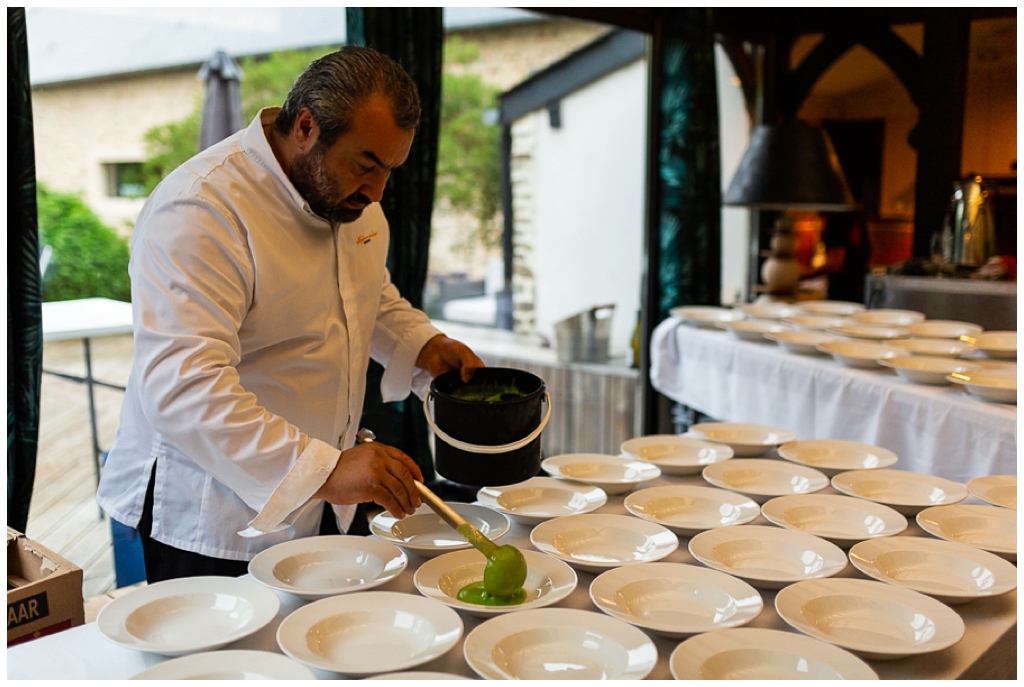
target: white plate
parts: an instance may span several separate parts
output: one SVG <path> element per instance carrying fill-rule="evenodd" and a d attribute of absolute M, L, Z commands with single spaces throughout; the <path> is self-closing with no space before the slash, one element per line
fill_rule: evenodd
<path fill-rule="evenodd" d="M 666 527 L 680 536 L 691 537 L 698 533 L 712 528 L 745 524 L 756 519 L 760 513 L 758 505 L 746 496 L 727 490 L 701 486 L 672 485 L 643 489 L 630 494 L 624 501 L 625 508 L 633 515 Z"/>
<path fill-rule="evenodd" d="M 747 315 L 740 310 L 710 306 L 683 306 L 670 309 L 670 315 L 679 319 L 688 325 L 706 328 L 714 328 L 718 322 L 731 322 L 744 319 Z"/>
<path fill-rule="evenodd" d="M 201 651 L 211 651 L 255 633 L 273 620 L 280 609 L 280 600 L 275 592 L 254 581 L 236 578 L 211 576 L 173 579 L 138 588 L 118 597 L 101 609 L 96 621 L 97 630 L 108 640 L 126 648 L 169 656 L 180 656 Z"/>
<path fill-rule="evenodd" d="M 843 471 L 862 469 L 866 470 L 888 468 L 898 461 L 897 455 L 888 449 L 858 442 L 843 440 L 803 440 L 786 443 L 778 448 L 778 452 L 781 457 L 792 462 L 819 470 L 829 478 Z"/>
<path fill-rule="evenodd" d="M 816 345 L 829 341 L 836 340 L 835 336 L 820 331 L 804 330 L 792 330 L 780 332 L 765 334 L 766 339 L 774 341 L 782 348 L 794 353 L 816 355 L 821 354 Z"/>
<path fill-rule="evenodd" d="M 730 332 L 739 339 L 761 343 L 764 339 L 765 334 L 787 331 L 791 328 L 774 320 L 747 319 L 734 322 L 717 323 L 716 327 Z"/>
<path fill-rule="evenodd" d="M 516 522 L 533 525 L 555 517 L 593 512 L 607 502 L 606 492 L 598 487 L 545 477 L 535 477 L 520 483 L 496 487 L 483 487 L 476 496 L 480 503 L 503 513 Z"/>
<path fill-rule="evenodd" d="M 693 637 L 681 643 L 670 655 L 670 671 L 675 680 L 877 680 L 878 676 L 863 660 L 840 648 L 813 638 L 785 631 L 756 628 L 737 628 L 715 631 Z"/>
<path fill-rule="evenodd" d="M 837 340 L 825 342 L 817 346 L 818 350 L 830 354 L 839 363 L 849 367 L 872 369 L 877 369 L 879 360 L 911 355 L 907 350 L 890 345 L 858 340 Z"/>
<path fill-rule="evenodd" d="M 891 345 L 908 351 L 914 355 L 951 358 L 958 358 L 978 350 L 975 346 L 960 341 L 944 339 L 912 338 L 893 341 Z"/>
<path fill-rule="evenodd" d="M 821 472 L 815 469 L 785 461 L 769 459 L 736 459 L 719 464 L 710 466 L 703 471 L 703 478 L 714 486 L 727 489 L 744 494 L 760 504 L 773 497 L 797 494 L 807 494 L 819 491 L 829 485 L 829 479 Z"/>
<path fill-rule="evenodd" d="M 880 365 L 894 369 L 897 374 L 910 382 L 934 385 L 949 385 L 948 376 L 954 373 L 963 373 L 981 370 L 980 366 L 972 363 L 947 357 L 935 357 L 919 355 L 912 355 L 877 361 Z"/>
<path fill-rule="evenodd" d="M 473 678 L 466 677 L 458 674 L 432 671 L 402 671 L 404 672 L 389 673 L 363 678 L 366 680 L 381 680 L 418 681 L 422 680 L 435 681 L 460 680 L 472 680 Z"/>
<path fill-rule="evenodd" d="M 841 473 L 832 478 L 831 483 L 836 490 L 844 494 L 887 505 L 904 515 L 915 515 L 923 509 L 933 506 L 955 504 L 967 498 L 968 493 L 963 486 L 944 478 L 901 470 L 885 469 L 881 470 L 855 470 Z"/>
<path fill-rule="evenodd" d="M 575 453 L 555 456 L 542 460 L 541 467 L 553 477 L 583 484 L 598 486 L 610 495 L 624 493 L 630 491 L 640 483 L 660 477 L 661 471 L 658 466 L 646 461 L 633 460 L 625 457 L 585 453 Z"/>
<path fill-rule="evenodd" d="M 606 614 L 668 638 L 679 639 L 693 634 L 745 625 L 758 616 L 764 606 L 761 595 L 750 585 L 722 572 L 696 566 L 677 563 L 655 562 L 609 570 L 596 577 L 590 585 L 590 598 L 597 607 Z"/>
<path fill-rule="evenodd" d="M 802 311 L 799 307 L 785 303 L 767 303 L 754 303 L 738 305 L 736 309 L 743 311 L 748 317 L 767 320 L 779 320 L 800 315 Z"/>
<path fill-rule="evenodd" d="M 626 515 L 585 514 L 554 519 L 537 525 L 530 535 L 530 542 L 540 551 L 560 559 L 581 570 L 589 572 L 599 572 L 624 565 L 661 560 L 675 551 L 679 544 L 677 536 L 663 526 Z"/>
<path fill-rule="evenodd" d="M 989 357 L 1001 359 L 1017 359 L 1017 332 L 1005 330 L 983 332 L 974 337 L 970 336 L 962 336 L 961 340 L 976 347 Z"/>
<path fill-rule="evenodd" d="M 688 434 L 697 438 L 726 444 L 732 448 L 736 456 L 745 457 L 759 456 L 771 449 L 796 438 L 793 433 L 783 429 L 764 425 L 726 422 L 698 423 L 690 427 Z"/>
<path fill-rule="evenodd" d="M 971 394 L 987 401 L 1011 404 L 1017 405 L 1017 375 L 1016 370 L 983 369 L 967 372 L 954 372 L 947 376 L 948 381 L 962 386 Z"/>
<path fill-rule="evenodd" d="M 657 663 L 658 653 L 654 643 L 640 630 L 622 621 L 589 611 L 570 609 L 539 609 L 520 613 L 507 614 L 487 620 L 468 634 L 464 646 L 464 655 L 469 667 L 484 679 L 505 680 L 511 679 L 530 680 L 640 680 L 647 676 Z"/>
<path fill-rule="evenodd" d="M 925 321 L 926 317 L 924 313 L 909 310 L 889 309 L 876 309 L 872 310 L 863 310 L 851 314 L 851 318 L 859 323 L 891 327 L 903 327 Z"/>
<path fill-rule="evenodd" d="M 192 654 L 160 663 L 138 673 L 130 679 L 137 680 L 317 680 L 316 676 L 309 668 L 281 654 L 264 651 L 248 650 L 224 650 Z"/>
<path fill-rule="evenodd" d="M 975 599 L 1004 594 L 1016 589 L 1017 570 L 1014 565 L 995 555 L 964 544 L 927 538 L 908 536 L 862 542 L 853 546 L 849 553 L 851 563 L 864 574 L 877 580 L 926 594 L 948 604 L 964 603 Z"/>
<path fill-rule="evenodd" d="M 828 328 L 826 331 L 835 335 L 858 339 L 881 341 L 910 338 L 910 333 L 907 329 L 899 327 L 889 327 L 855 323 Z"/>
<path fill-rule="evenodd" d="M 755 587 L 766 589 L 778 589 L 798 581 L 828 577 L 839 573 L 846 567 L 847 559 L 843 551 L 826 540 L 802 532 L 767 526 L 746 525 L 741 527 L 712 529 L 694 536 L 688 546 L 690 552 L 697 560 L 711 568 L 730 574 L 746 581 Z"/>
<path fill-rule="evenodd" d="M 1017 523 L 1015 510 L 985 505 L 953 505 L 928 508 L 918 513 L 916 519 L 919 526 L 928 533 L 938 538 L 963 544 L 994 553 L 1008 560 L 1016 561 L 1017 553 Z"/>
<path fill-rule="evenodd" d="M 849 317 L 826 315 L 798 315 L 792 317 L 786 318 L 784 322 L 791 325 L 800 331 L 824 331 L 831 327 L 835 327 L 854 323 Z"/>
<path fill-rule="evenodd" d="M 981 326 L 969 322 L 946 320 L 929 320 L 907 325 L 907 329 L 916 337 L 935 339 L 958 339 L 962 336 L 976 336 L 984 330 Z"/>
<path fill-rule="evenodd" d="M 526 600 L 521 605 L 503 606 L 487 606 L 460 601 L 457 597 L 460 590 L 467 585 L 483 580 L 486 560 L 479 552 L 473 550 L 448 553 L 425 562 L 415 573 L 414 584 L 421 594 L 458 610 L 484 617 L 548 606 L 562 600 L 576 588 L 577 576 L 574 570 L 565 563 L 551 556 L 528 550 L 522 551 L 527 563 L 527 578 L 522 587 L 527 593 Z"/>
<path fill-rule="evenodd" d="M 658 466 L 664 474 L 681 475 L 697 474 L 708 465 L 731 459 L 735 452 L 727 445 L 676 435 L 652 435 L 628 440 L 622 444 L 620 451 L 634 459 L 648 461 Z"/>
<path fill-rule="evenodd" d="M 847 649 L 867 659 L 885 660 L 932 652 L 947 648 L 960 641 L 964 633 L 964 624 L 959 615 L 940 602 L 917 592 L 876 581 L 849 579 L 830 579 L 800 582 L 780 591 L 775 599 L 776 610 L 784 621 L 800 632 Z"/>
<path fill-rule="evenodd" d="M 841 316 L 844 317 L 865 310 L 865 306 L 858 303 L 844 301 L 824 300 L 806 301 L 799 303 L 799 308 L 805 313 L 813 315 Z"/>
<path fill-rule="evenodd" d="M 427 504 L 423 504 L 412 514 L 399 521 L 384 510 L 370 521 L 371 534 L 411 552 L 428 558 L 446 552 L 471 548 L 469 543 L 430 509 Z M 449 506 L 492 541 L 497 540 L 509 531 L 511 523 L 505 515 L 485 506 L 452 502 Z"/>
<path fill-rule="evenodd" d="M 376 587 L 398 576 L 406 567 L 408 559 L 405 553 L 392 544 L 369 537 L 338 535 L 308 537 L 278 544 L 261 552 L 250 561 L 248 568 L 250 574 L 259 582 L 273 589 L 289 593 L 306 600 L 311 600 Z"/>
<path fill-rule="evenodd" d="M 278 644 L 284 653 L 309 666 L 354 677 L 397 671 L 423 664 L 444 654 L 456 645 L 462 635 L 463 624 L 457 613 L 440 602 L 411 594 L 379 591 L 367 591 L 357 594 L 336 596 L 313 602 L 291 613 L 280 625 L 277 632 Z"/>
<path fill-rule="evenodd" d="M 1017 475 L 996 475 L 976 478 L 968 482 L 966 486 L 969 493 L 976 498 L 992 505 L 1013 509 L 1017 509 Z"/>
<path fill-rule="evenodd" d="M 904 531 L 908 526 L 907 519 L 890 507 L 853 497 L 830 494 L 809 494 L 780 497 L 769 501 L 762 506 L 761 512 L 767 520 L 784 528 L 808 533 L 822 538 L 846 549 L 861 541 L 892 536 Z"/>

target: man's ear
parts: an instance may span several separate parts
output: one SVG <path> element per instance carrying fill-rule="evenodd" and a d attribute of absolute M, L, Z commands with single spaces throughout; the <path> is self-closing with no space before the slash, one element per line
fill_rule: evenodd
<path fill-rule="evenodd" d="M 306 154 L 310 152 L 317 141 L 319 136 L 319 128 L 311 112 L 308 108 L 301 108 L 296 117 L 293 125 L 292 134 L 292 138 L 298 153 L 302 154 Z"/>

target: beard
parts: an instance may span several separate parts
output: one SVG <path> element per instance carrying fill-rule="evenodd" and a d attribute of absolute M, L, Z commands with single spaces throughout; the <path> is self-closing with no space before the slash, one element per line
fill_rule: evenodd
<path fill-rule="evenodd" d="M 289 174 L 289 178 L 294 186 L 307 202 L 315 214 L 333 223 L 352 223 L 361 216 L 364 208 L 356 209 L 346 207 L 345 203 L 352 202 L 368 205 L 372 202 L 366 195 L 357 192 L 343 198 L 338 192 L 336 180 L 324 166 L 325 152 L 317 143 L 308 154 L 298 156 L 293 160 Z"/>

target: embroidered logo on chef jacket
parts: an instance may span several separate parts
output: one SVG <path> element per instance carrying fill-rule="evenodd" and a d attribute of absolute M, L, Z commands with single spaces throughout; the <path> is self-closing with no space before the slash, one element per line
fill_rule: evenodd
<path fill-rule="evenodd" d="M 377 230 L 371 233 L 366 235 L 361 235 L 357 238 L 356 242 L 359 244 L 365 245 L 369 243 L 372 239 L 378 235 Z"/>

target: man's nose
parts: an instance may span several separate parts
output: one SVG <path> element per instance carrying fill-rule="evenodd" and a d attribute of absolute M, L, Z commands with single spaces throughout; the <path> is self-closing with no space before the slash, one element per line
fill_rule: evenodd
<path fill-rule="evenodd" d="M 387 174 L 379 174 L 369 181 L 359 190 L 365 195 L 370 198 L 372 202 L 380 202 L 383 196 L 384 191 L 389 175 Z"/>

